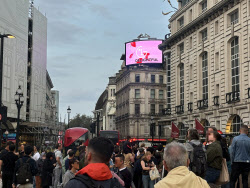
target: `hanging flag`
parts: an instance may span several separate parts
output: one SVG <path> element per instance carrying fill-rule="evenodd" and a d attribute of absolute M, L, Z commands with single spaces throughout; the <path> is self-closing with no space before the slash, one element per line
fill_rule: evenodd
<path fill-rule="evenodd" d="M 171 135 L 172 138 L 179 138 L 179 130 L 177 126 L 172 122 L 172 126 Z"/>
<path fill-rule="evenodd" d="M 199 134 L 204 134 L 204 128 L 202 124 L 196 119 L 195 118 L 195 122 L 196 128 Z"/>

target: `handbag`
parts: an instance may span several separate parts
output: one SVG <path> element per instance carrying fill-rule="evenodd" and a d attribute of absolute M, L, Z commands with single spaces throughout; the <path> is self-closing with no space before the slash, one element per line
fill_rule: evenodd
<path fill-rule="evenodd" d="M 155 166 L 154 170 L 150 170 L 149 172 L 150 178 L 151 180 L 155 180 L 159 178 L 160 178 L 160 176 L 159 172 Z"/>
<path fill-rule="evenodd" d="M 223 158 L 222 163 L 222 169 L 220 173 L 220 175 L 217 181 L 216 180 L 216 185 L 220 185 L 227 184 L 229 181 L 229 174 L 227 166 L 227 163 L 225 158 Z"/>

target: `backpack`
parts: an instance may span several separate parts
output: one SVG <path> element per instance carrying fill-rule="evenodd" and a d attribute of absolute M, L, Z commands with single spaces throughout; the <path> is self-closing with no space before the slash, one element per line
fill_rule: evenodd
<path fill-rule="evenodd" d="M 17 183 L 23 185 L 21 184 L 26 184 L 32 181 L 32 177 L 31 168 L 29 163 L 30 157 L 24 164 L 22 159 L 19 159 L 20 163 L 20 166 L 17 171 L 16 175 L 17 179 Z"/>
<path fill-rule="evenodd" d="M 198 145 L 192 144 L 194 143 L 189 142 L 189 144 L 193 147 L 193 151 L 189 153 L 192 153 L 192 156 L 189 156 L 190 160 L 190 166 L 189 166 L 191 171 L 193 172 L 198 176 L 203 177 L 205 176 L 206 168 L 206 155 L 203 149 L 203 147 L 202 143 Z"/>
<path fill-rule="evenodd" d="M 81 175 L 77 174 L 79 175 L 76 175 L 73 179 L 79 180 L 80 181 L 88 188 L 104 188 L 103 186 L 99 186 L 97 187 L 94 182 L 89 176 L 85 174 Z M 116 178 L 112 178 L 111 181 L 110 188 L 122 188 L 121 184 L 119 182 Z"/>

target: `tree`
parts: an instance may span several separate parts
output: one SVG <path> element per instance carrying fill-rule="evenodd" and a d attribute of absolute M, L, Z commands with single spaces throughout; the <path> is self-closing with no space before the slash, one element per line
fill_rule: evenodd
<path fill-rule="evenodd" d="M 70 120 L 69 125 L 70 128 L 75 127 L 79 127 L 86 128 L 90 130 L 90 125 L 92 122 L 92 117 L 90 116 L 88 116 L 84 114 L 82 115 L 78 114 L 74 117 L 72 117 L 74 118 Z"/>

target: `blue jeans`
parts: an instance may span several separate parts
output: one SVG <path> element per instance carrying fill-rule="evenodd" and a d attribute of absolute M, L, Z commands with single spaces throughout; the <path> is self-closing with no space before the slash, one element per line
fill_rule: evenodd
<path fill-rule="evenodd" d="M 219 178 L 221 170 L 219 170 L 214 168 L 208 167 L 206 171 L 205 181 L 206 179 L 207 183 L 211 183 L 215 184 L 216 180 Z"/>
<path fill-rule="evenodd" d="M 143 188 L 154 188 L 154 181 L 151 180 L 149 175 L 142 175 Z"/>

